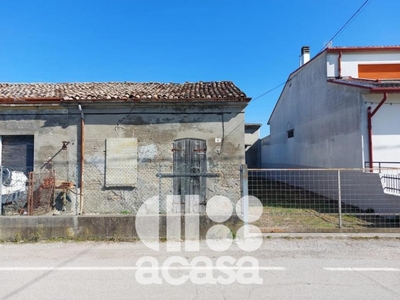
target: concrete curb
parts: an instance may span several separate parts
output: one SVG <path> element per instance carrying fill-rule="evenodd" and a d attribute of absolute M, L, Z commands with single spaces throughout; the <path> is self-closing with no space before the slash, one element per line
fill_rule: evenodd
<path fill-rule="evenodd" d="M 312 239 L 319 239 L 323 238 L 328 239 L 400 239 L 400 233 L 362 233 L 270 233 L 262 235 L 264 239 L 278 238 L 299 239 L 303 238 Z"/>
<path fill-rule="evenodd" d="M 28 217 L 20 216 L 0 217 L 0 241 L 22 241 L 54 240 L 61 239 L 86 241 L 84 240 L 99 241 L 129 241 L 140 240 L 136 230 L 136 217 L 132 215 L 85 215 L 83 216 L 38 216 Z M 326 232 L 327 231 L 311 232 L 307 231 L 299 232 L 288 232 L 280 231 L 276 229 L 272 230 L 264 231 L 262 235 L 265 239 L 276 238 L 335 238 L 366 239 L 391 238 L 400 239 L 400 233 L 399 229 L 389 229 L 385 232 L 384 228 L 360 231 L 356 231 Z M 209 228 L 216 224 L 210 220 L 207 216 L 200 216 L 199 225 L 200 223 L 200 238 L 204 239 Z M 233 216 L 223 224 L 231 229 L 234 234 L 244 224 L 237 217 Z M 160 229 L 159 234 L 159 240 L 166 240 L 166 215 L 159 215 L 159 222 Z M 186 238 L 185 231 L 185 218 L 183 215 L 180 222 L 181 234 L 182 239 Z M 143 224 L 147 224 L 145 219 Z"/>

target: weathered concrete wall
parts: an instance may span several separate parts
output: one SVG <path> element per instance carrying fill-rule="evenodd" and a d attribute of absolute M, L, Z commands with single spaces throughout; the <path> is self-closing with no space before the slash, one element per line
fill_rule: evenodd
<path fill-rule="evenodd" d="M 172 159 L 173 155 L 172 146 L 174 140 L 184 138 L 194 138 L 206 140 L 207 148 L 207 171 L 211 173 L 220 173 L 222 177 L 214 179 L 207 179 L 208 185 L 209 198 L 216 194 L 227 196 L 234 201 L 239 195 L 239 164 L 244 162 L 244 144 L 243 115 L 241 109 L 237 107 L 218 108 L 201 106 L 173 108 L 153 106 L 155 107 L 137 107 L 133 110 L 119 109 L 108 109 L 106 114 L 100 109 L 85 109 L 85 158 L 86 162 L 85 173 L 85 212 L 90 213 L 111 211 L 116 212 L 128 211 L 135 212 L 140 204 L 150 198 L 159 195 L 160 184 L 156 174 L 160 171 L 164 173 L 172 173 L 173 164 Z M 135 137 L 138 141 L 138 186 L 133 189 L 120 189 L 116 190 L 104 188 L 105 145 L 104 140 L 111 137 L 115 138 L 119 137 L 124 138 Z M 172 179 L 161 179 L 162 197 L 172 194 Z M 217 144 L 214 138 L 219 138 L 223 141 Z M 90 194 L 97 195 L 88 199 Z"/>
<path fill-rule="evenodd" d="M 248 168 L 259 168 L 261 165 L 261 151 L 260 130 L 261 124 L 245 124 L 245 143 L 246 147 L 245 160 Z"/>
<path fill-rule="evenodd" d="M 271 153 L 272 149 L 270 141 L 270 135 L 268 135 L 260 140 L 260 144 L 261 160 L 260 166 L 261 168 L 265 168 L 269 165 L 267 164 L 272 164 L 271 160 L 270 162 Z"/>
<path fill-rule="evenodd" d="M 46 217 L 6 217 L 4 216 L 0 218 L 0 241 L 13 241 L 28 240 L 33 241 L 51 239 L 70 239 L 85 240 L 89 239 L 100 240 L 140 240 L 136 229 L 136 220 L 135 216 L 109 215 L 111 216 L 68 216 Z M 202 214 L 199 223 L 199 238 L 204 239 L 209 228 L 217 224 Z M 235 233 L 244 224 L 238 217 L 233 216 L 223 224 Z M 162 241 L 166 239 L 166 217 L 162 215 L 159 218 L 159 227 L 160 225 L 159 237 Z M 182 235 L 182 239 L 185 239 L 185 220 L 182 215 L 181 221 Z"/>
<path fill-rule="evenodd" d="M 207 172 L 221 174 L 218 178 L 207 179 L 207 189 L 208 199 L 214 195 L 225 195 L 235 202 L 240 196 L 239 165 L 244 163 L 244 104 L 187 104 L 183 103 L 163 105 L 138 103 L 133 106 L 120 104 L 106 105 L 82 105 L 85 117 L 84 136 L 84 213 L 135 213 L 141 203 L 153 196 L 159 195 L 160 189 L 159 179 L 156 175 L 159 171 L 172 173 L 173 156 L 172 145 L 174 140 L 184 138 L 205 139 L 207 146 Z M 63 107 L 2 107 L 0 114 L 0 135 L 34 135 L 34 150 L 35 172 L 39 172 L 47 160 L 55 155 L 62 147 L 62 141 L 70 142 L 66 150 L 61 151 L 52 159 L 52 166 L 56 172 L 56 180 L 75 182 L 79 192 L 80 128 L 81 115 L 76 104 Z M 138 179 L 136 187 L 105 188 L 106 140 L 110 138 L 136 138 L 138 143 L 137 172 Z M 162 195 L 172 194 L 172 179 L 162 179 Z M 67 205 L 70 212 L 77 210 L 76 196 L 71 194 L 72 204 Z M 216 143 L 216 138 L 221 139 L 221 143 Z"/>
<path fill-rule="evenodd" d="M 62 147 L 62 141 L 69 141 L 70 144 L 66 150 L 61 152 L 52 159 L 53 166 L 66 175 L 74 175 L 69 173 L 67 161 L 75 166 L 77 161 L 78 129 L 77 125 L 79 124 L 80 116 L 72 114 L 67 108 L 59 107 L 45 107 L 41 108 L 31 107 L 26 107 L 22 109 L 8 106 L 2 106 L 0 113 L 0 135 L 34 135 L 34 154 L 35 170 L 44 169 L 43 165 L 49 158 L 54 156 Z M 71 178 L 75 180 L 75 175 Z"/>
<path fill-rule="evenodd" d="M 257 168 L 261 167 L 261 140 L 257 140 L 247 149 L 245 154 L 246 156 L 246 164 L 248 168 Z"/>

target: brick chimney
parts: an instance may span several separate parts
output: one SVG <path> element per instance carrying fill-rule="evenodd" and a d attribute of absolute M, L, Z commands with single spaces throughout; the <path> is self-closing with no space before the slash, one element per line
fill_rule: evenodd
<path fill-rule="evenodd" d="M 304 46 L 301 48 L 300 65 L 301 66 L 302 66 L 307 63 L 310 59 L 310 47 L 308 46 Z"/>

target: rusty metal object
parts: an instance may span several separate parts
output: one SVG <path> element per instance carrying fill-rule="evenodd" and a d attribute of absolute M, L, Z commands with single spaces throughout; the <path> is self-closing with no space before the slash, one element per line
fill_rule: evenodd
<path fill-rule="evenodd" d="M 53 169 L 46 174 L 41 176 L 32 172 L 29 173 L 28 186 L 28 198 L 27 205 L 28 215 L 42 214 L 50 211 L 52 207 L 54 201 L 55 181 L 55 173 Z"/>
<path fill-rule="evenodd" d="M 34 172 L 29 172 L 28 183 L 28 199 L 27 203 L 28 211 L 28 215 L 31 216 L 33 215 L 33 194 L 34 186 L 33 188 L 34 176 Z"/>

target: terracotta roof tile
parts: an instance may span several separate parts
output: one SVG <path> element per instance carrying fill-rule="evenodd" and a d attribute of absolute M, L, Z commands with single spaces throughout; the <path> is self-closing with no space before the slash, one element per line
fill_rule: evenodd
<path fill-rule="evenodd" d="M 251 100 L 232 82 L 228 81 L 222 81 L 220 82 L 208 82 L 184 83 L 180 84 L 176 83 L 153 83 L 155 82 L 143 83 L 126 82 L 90 83 L 0 83 L 0 99 L 30 100 L 37 99 L 52 99 L 57 98 L 64 101 L 73 100 L 120 100 L 149 101 L 178 101 L 214 100 L 217 101 L 247 101 Z"/>

